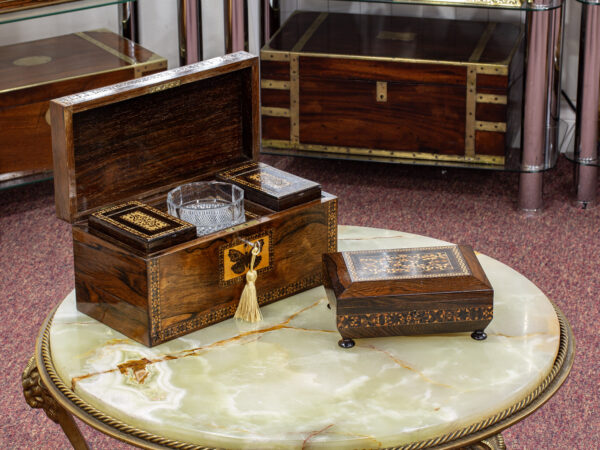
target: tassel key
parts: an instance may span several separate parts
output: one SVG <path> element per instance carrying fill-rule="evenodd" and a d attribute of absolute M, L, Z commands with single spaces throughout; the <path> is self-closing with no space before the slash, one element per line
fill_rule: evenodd
<path fill-rule="evenodd" d="M 252 256 L 248 272 L 246 274 L 246 285 L 243 290 L 241 295 L 239 304 L 235 314 L 234 318 L 250 322 L 258 322 L 262 320 L 262 315 L 258 303 L 255 283 L 257 279 L 257 272 L 254 270 L 256 257 L 260 252 L 260 245 L 255 245 L 251 251 Z"/>

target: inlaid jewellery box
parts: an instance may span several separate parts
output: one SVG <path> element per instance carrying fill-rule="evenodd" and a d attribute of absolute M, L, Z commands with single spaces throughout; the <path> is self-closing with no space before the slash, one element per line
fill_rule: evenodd
<path fill-rule="evenodd" d="M 258 275 L 256 286 L 258 302 L 263 305 L 322 284 L 322 254 L 337 250 L 337 198 L 322 191 L 317 198 L 275 211 L 252 200 L 245 200 L 246 222 L 200 237 L 189 236 L 186 223 L 169 222 L 157 212 L 166 212 L 166 197 L 169 190 L 188 182 L 214 180 L 217 173 L 245 165 L 255 164 L 260 149 L 259 78 L 258 59 L 245 52 L 239 52 L 130 81 L 58 99 L 51 103 L 57 217 L 73 223 L 74 266 L 77 308 L 140 343 L 152 346 L 234 316 L 250 263 L 252 246 L 258 243 L 261 250 L 254 267 Z M 151 229 L 165 228 L 168 243 L 149 244 L 157 235 L 122 240 L 122 229 L 115 234 L 108 229 L 94 226 L 91 216 L 100 219 L 121 219 Z M 130 208 L 123 217 L 119 208 Z M 277 174 L 285 179 L 286 171 Z"/>
<path fill-rule="evenodd" d="M 401 335 L 414 335 L 471 331 L 474 339 L 481 340 L 487 338 L 483 330 L 493 319 L 493 289 L 470 246 L 460 245 L 449 246 L 340 252 L 323 255 L 324 282 L 330 307 L 335 311 L 337 328 L 343 338 L 339 344 L 346 348 L 354 346 L 353 338 L 364 338 Z"/>
<path fill-rule="evenodd" d="M 0 47 L 0 181 L 15 179 L 36 174 L 48 174 L 53 167 L 49 105 L 51 99 L 148 75 L 167 69 L 167 60 L 142 47 L 108 30 L 100 29 L 10 45 Z M 5 3 L 0 0 L 0 9 Z"/>

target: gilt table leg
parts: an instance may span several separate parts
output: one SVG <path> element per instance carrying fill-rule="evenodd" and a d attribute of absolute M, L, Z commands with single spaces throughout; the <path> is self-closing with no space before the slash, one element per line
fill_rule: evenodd
<path fill-rule="evenodd" d="M 32 357 L 24 370 L 22 377 L 22 382 L 23 390 L 26 401 L 31 408 L 42 408 L 50 419 L 59 424 L 75 450 L 88 450 L 89 448 L 85 440 L 73 418 L 52 396 L 42 382 L 39 373 L 34 357 Z"/>
<path fill-rule="evenodd" d="M 506 450 L 506 446 L 503 438 L 501 434 L 496 435 L 485 439 L 477 443 L 467 447 L 461 450 Z"/>

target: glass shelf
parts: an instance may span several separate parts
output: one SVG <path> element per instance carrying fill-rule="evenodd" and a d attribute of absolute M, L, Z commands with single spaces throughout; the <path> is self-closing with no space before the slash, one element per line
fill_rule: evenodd
<path fill-rule="evenodd" d="M 77 0 L 64 3 L 42 6 L 29 9 L 3 13 L 0 11 L 0 25 L 3 24 L 62 14 L 117 4 L 127 3 L 134 0 Z"/>
<path fill-rule="evenodd" d="M 465 7 L 472 8 L 487 8 L 522 11 L 535 11 L 555 9 L 563 5 L 563 0 L 533 0 L 535 1 L 519 0 L 341 0 L 344 1 L 357 1 L 363 3 L 379 3 L 412 5 L 435 6 Z M 587 0 L 594 3 L 600 2 L 600 0 Z M 586 0 L 577 0 L 586 2 Z"/>

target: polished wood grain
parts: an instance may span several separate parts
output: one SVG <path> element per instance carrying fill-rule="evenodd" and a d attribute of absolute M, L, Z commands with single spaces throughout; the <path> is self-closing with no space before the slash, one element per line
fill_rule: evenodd
<path fill-rule="evenodd" d="M 305 38 L 307 31 L 321 13 L 298 11 L 285 23 L 278 35 L 274 36 L 269 43 L 269 48 L 276 50 L 333 55 L 352 55 L 368 57 L 418 59 L 434 61 L 468 62 L 479 47 L 481 38 L 489 27 L 489 23 L 485 22 L 421 18 L 417 20 L 411 17 L 357 14 L 329 13 L 299 49 L 298 42 Z M 493 27 L 487 44 L 483 47 L 478 61 L 486 63 L 499 63 L 509 59 L 520 32 L 519 27 L 510 24 L 498 23 Z"/>
<path fill-rule="evenodd" d="M 49 100 L 78 92 L 128 80 L 165 69 L 166 61 L 144 48 L 108 31 L 92 31 L 0 47 L 0 173 L 17 178 L 22 171 L 48 171 L 52 169 L 51 132 L 49 110 Z M 86 40 L 84 36 L 89 37 L 92 41 Z"/>
<path fill-rule="evenodd" d="M 262 135 L 263 139 L 290 140 L 290 118 L 278 117 L 262 116 Z"/>
<path fill-rule="evenodd" d="M 37 8 L 56 4 L 72 2 L 77 0 L 0 0 L 0 14 L 10 12 L 29 9 Z"/>
<path fill-rule="evenodd" d="M 223 283 L 220 256 L 224 246 L 257 236 L 270 235 L 272 248 L 271 267 L 258 275 L 256 286 L 260 304 L 267 304 L 321 284 L 321 255 L 330 250 L 332 243 L 328 231 L 331 227 L 330 204 L 336 198 L 327 194 L 322 198 L 284 211 L 263 216 L 256 222 L 235 230 L 225 230 L 184 243 L 156 253 L 145 255 L 121 246 L 107 235 L 90 234 L 84 224 L 73 227 L 77 305 L 80 310 L 139 342 L 151 346 L 228 318 L 233 316 L 246 279 L 241 276 L 232 282 Z M 154 276 L 150 264 L 155 264 L 159 271 Z M 158 280 L 156 290 L 152 292 L 153 279 Z M 149 320 L 158 324 L 153 329 Z"/>
<path fill-rule="evenodd" d="M 53 102 L 51 113 L 57 119 L 53 134 L 53 143 L 56 165 L 67 164 L 66 177 L 55 178 L 56 204 L 59 217 L 72 221 L 102 207 L 125 201 L 155 195 L 190 180 L 208 179 L 218 171 L 254 157 L 259 149 L 258 92 L 248 86 L 258 86 L 258 62 L 244 53 L 223 58 L 223 63 L 206 70 L 202 63 L 184 69 L 187 73 L 180 77 L 177 69 L 124 85 L 119 85 L 90 94 L 88 100 L 78 97 L 59 99 Z M 65 115 L 72 124 L 60 121 L 60 115 Z"/>
<path fill-rule="evenodd" d="M 303 77 L 300 82 L 300 141 L 304 143 L 377 149 L 430 152 L 444 154 L 464 154 L 465 86 L 387 83 L 387 102 L 378 102 L 376 96 L 376 83 L 372 81 L 344 81 Z"/>
<path fill-rule="evenodd" d="M 500 156 L 506 155 L 506 133 L 487 131 L 475 131 L 475 147 L 478 154 Z"/>
<path fill-rule="evenodd" d="M 489 310 L 493 304 L 493 289 L 471 248 L 467 246 L 458 246 L 466 262 L 471 274 L 458 276 L 422 277 L 417 276 L 413 278 L 364 281 L 357 281 L 352 279 L 342 253 L 323 254 L 324 283 L 330 304 L 336 313 L 338 329 L 343 338 L 359 338 L 398 335 L 405 335 L 483 330 L 491 320 L 491 315 L 482 318 L 480 314 L 471 314 L 464 311 Z M 393 316 L 406 315 L 412 317 L 404 324 L 395 323 Z M 441 315 L 451 313 L 457 320 L 440 320 Z M 377 317 L 374 322 L 366 323 L 373 317 Z"/>
<path fill-rule="evenodd" d="M 228 250 L 247 241 L 263 241 L 260 255 L 265 267 L 259 269 L 256 284 L 259 302 L 266 304 L 319 285 L 322 279 L 321 254 L 337 247 L 337 198 L 328 194 L 275 212 L 264 205 L 246 201 L 247 223 L 150 252 L 132 247 L 104 229 L 89 230 L 88 215 L 98 208 L 136 198 L 164 211 L 167 191 L 176 185 L 190 181 L 213 179 L 214 172 L 257 160 L 259 145 L 259 83 L 258 58 L 240 52 L 160 74 L 156 76 L 52 101 L 52 114 L 57 216 L 75 223 L 73 230 L 77 305 L 80 310 L 139 342 L 152 346 L 233 316 L 245 281 L 246 263 L 226 267 L 228 259 L 240 261 L 240 254 L 231 257 Z M 231 270 L 236 276 L 224 276 Z"/>
<path fill-rule="evenodd" d="M 290 79 L 290 73 L 289 62 L 277 61 L 261 60 L 261 79 L 269 80 L 273 80 L 286 81 Z"/>
<path fill-rule="evenodd" d="M 290 108 L 290 94 L 289 90 L 273 89 L 261 89 L 261 105 L 267 107 Z"/>
<path fill-rule="evenodd" d="M 305 77 L 318 77 L 324 79 L 329 79 L 381 81 L 412 83 L 421 83 L 461 85 L 466 85 L 466 68 L 461 66 L 441 65 L 435 64 L 370 60 L 335 58 L 329 58 L 301 56 L 299 65 L 301 80 Z"/>

